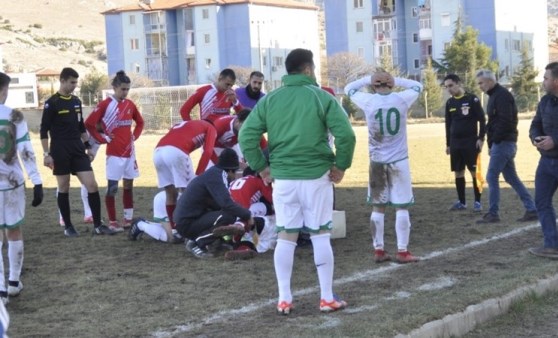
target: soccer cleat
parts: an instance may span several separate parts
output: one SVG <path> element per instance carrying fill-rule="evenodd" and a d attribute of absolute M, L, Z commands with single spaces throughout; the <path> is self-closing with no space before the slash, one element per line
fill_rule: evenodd
<path fill-rule="evenodd" d="M 475 200 L 474 205 L 473 211 L 476 212 L 481 212 L 482 210 L 482 206 L 480 202 Z"/>
<path fill-rule="evenodd" d="M 128 231 L 128 236 L 129 240 L 134 241 L 144 232 L 138 228 L 138 222 L 143 221 L 145 220 L 141 218 L 136 218 L 131 222 L 131 226 L 129 232 Z"/>
<path fill-rule="evenodd" d="M 537 211 L 526 211 L 524 215 L 520 218 L 516 220 L 519 222 L 538 221 L 538 216 Z"/>
<path fill-rule="evenodd" d="M 294 308 L 292 302 L 282 301 L 280 301 L 277 306 L 277 310 L 279 314 L 286 315 L 290 314 L 290 313 L 293 309 Z"/>
<path fill-rule="evenodd" d="M 194 240 L 188 240 L 185 246 L 187 251 L 191 253 L 197 258 L 204 259 L 213 257 L 213 254 L 209 253 L 206 248 L 200 248 Z"/>
<path fill-rule="evenodd" d="M 173 244 L 179 244 L 184 243 L 184 238 L 176 229 L 172 229 L 172 240 L 171 240 Z"/>
<path fill-rule="evenodd" d="M 71 225 L 65 227 L 64 234 L 67 237 L 77 237 L 79 236 L 79 232 Z"/>
<path fill-rule="evenodd" d="M 347 307 L 347 303 L 345 301 L 341 300 L 336 297 L 331 301 L 329 302 L 325 301 L 327 300 L 321 299 L 320 304 L 320 311 L 323 312 L 327 313 L 337 311 L 343 309 Z"/>
<path fill-rule="evenodd" d="M 99 226 L 98 226 L 93 229 L 93 235 L 113 235 L 118 233 L 105 225 L 103 224 Z"/>
<path fill-rule="evenodd" d="M 62 217 L 60 217 L 59 220 L 59 225 L 61 226 L 65 226 L 65 223 Z"/>
<path fill-rule="evenodd" d="M 248 246 L 246 245 L 240 245 L 237 249 L 229 251 L 225 253 L 225 260 L 233 261 L 236 260 L 245 260 L 250 259 L 256 256 L 257 252 Z"/>
<path fill-rule="evenodd" d="M 93 222 L 93 217 L 91 216 L 84 216 L 83 220 L 84 222 L 84 223 L 88 224 L 92 224 Z"/>
<path fill-rule="evenodd" d="M 129 219 L 124 219 L 123 224 L 123 228 L 125 229 L 129 229 L 131 227 L 132 223 L 133 220 Z"/>
<path fill-rule="evenodd" d="M 376 263 L 380 263 L 384 262 L 392 260 L 391 259 L 391 257 L 382 249 L 376 249 L 374 253 L 374 260 Z"/>
<path fill-rule="evenodd" d="M 6 291 L 0 291 L 0 301 L 5 305 L 6 305 L 10 302 L 9 301 L 8 295 Z"/>
<path fill-rule="evenodd" d="M 213 229 L 212 234 L 217 237 L 230 236 L 243 235 L 245 232 L 244 226 L 240 223 L 234 223 L 234 224 L 223 226 L 219 226 Z"/>
<path fill-rule="evenodd" d="M 448 209 L 450 210 L 448 211 L 457 211 L 466 210 L 467 208 L 466 204 L 464 204 L 459 201 L 458 201 Z"/>
<path fill-rule="evenodd" d="M 109 221 L 109 225 L 108 228 L 109 228 L 116 233 L 122 232 L 124 231 L 124 227 L 122 227 L 120 223 L 117 221 Z"/>
<path fill-rule="evenodd" d="M 9 281 L 9 285 L 7 291 L 8 296 L 13 297 L 18 296 L 23 288 L 23 285 L 21 281 L 15 281 L 17 282 Z"/>
<path fill-rule="evenodd" d="M 414 256 L 408 251 L 401 251 L 397 253 L 396 257 L 396 261 L 401 264 L 412 263 L 417 262 L 420 260 L 419 258 Z"/>

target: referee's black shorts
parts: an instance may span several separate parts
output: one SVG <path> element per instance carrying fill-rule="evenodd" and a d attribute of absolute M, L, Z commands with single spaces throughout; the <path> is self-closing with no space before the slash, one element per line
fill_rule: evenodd
<path fill-rule="evenodd" d="M 450 148 L 450 155 L 451 171 L 455 172 L 462 171 L 466 168 L 470 171 L 475 171 L 477 162 L 478 150 L 475 145 L 475 147 L 462 148 L 454 149 Z"/>
<path fill-rule="evenodd" d="M 85 147 L 82 141 L 78 139 L 79 140 L 57 140 L 51 142 L 50 150 L 50 154 L 54 162 L 53 175 L 67 175 L 69 174 L 86 171 L 92 171 L 91 162 L 85 151 Z"/>

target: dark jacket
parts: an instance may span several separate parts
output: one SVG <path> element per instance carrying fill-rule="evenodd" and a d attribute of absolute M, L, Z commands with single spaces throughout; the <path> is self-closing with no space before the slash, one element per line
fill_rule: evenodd
<path fill-rule="evenodd" d="M 541 155 L 542 156 L 554 158 L 558 158 L 558 97 L 551 94 L 547 94 L 541 98 L 537 108 L 536 114 L 532 121 L 529 132 L 529 136 L 532 141 L 539 136 L 551 136 L 554 142 L 555 146 L 552 150 L 546 150 L 538 149 Z"/>
<path fill-rule="evenodd" d="M 489 149 L 493 143 L 497 144 L 503 141 L 517 142 L 518 132 L 517 128 L 518 120 L 518 110 L 514 98 L 510 92 L 499 84 L 497 83 L 492 89 L 487 92 L 489 96 L 486 113 L 488 117 L 488 121 L 486 126 L 487 130 L 487 140 Z"/>
<path fill-rule="evenodd" d="M 176 208 L 173 215 L 174 221 L 178 224 L 187 224 L 200 217 L 210 211 L 217 211 L 222 210 L 241 219 L 242 221 L 246 221 L 250 219 L 251 215 L 250 211 L 242 207 L 233 201 L 228 190 L 227 174 L 224 170 L 216 166 L 207 170 L 201 175 L 193 179 L 188 185 L 177 202 Z"/>

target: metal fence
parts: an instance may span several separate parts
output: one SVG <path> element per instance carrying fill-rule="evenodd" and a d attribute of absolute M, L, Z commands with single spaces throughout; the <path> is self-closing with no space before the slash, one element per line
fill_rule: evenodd
<path fill-rule="evenodd" d="M 128 98 L 134 102 L 143 116 L 145 123 L 144 129 L 149 131 L 166 130 L 176 123 L 182 121 L 180 114 L 180 109 L 186 100 L 199 88 L 204 85 L 191 85 L 187 86 L 158 87 L 146 88 L 131 88 Z M 199 108 L 197 105 L 191 112 L 192 119 L 199 119 Z M 112 90 L 104 90 L 102 100 L 113 92 Z"/>

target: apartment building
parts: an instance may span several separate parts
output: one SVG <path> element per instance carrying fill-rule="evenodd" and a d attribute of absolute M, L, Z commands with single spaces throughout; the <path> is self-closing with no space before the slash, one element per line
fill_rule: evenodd
<path fill-rule="evenodd" d="M 318 9 L 313 3 L 299 2 L 291 0 L 236 0 L 222 1 L 200 0 L 143 0 L 124 7 L 112 9 L 102 13 L 105 17 L 108 72 L 113 75 L 120 69 L 145 76 L 158 85 L 179 85 L 198 84 L 211 82 L 221 69 L 235 65 L 261 71 L 265 74 L 269 89 L 280 86 L 282 75 L 286 74 L 284 64 L 285 56 L 294 48 L 304 48 L 312 50 L 316 56 L 320 55 Z M 321 72 L 318 56 L 316 73 Z"/>
<path fill-rule="evenodd" d="M 443 57 L 445 49 L 451 41 L 455 30 L 455 24 L 460 16 L 463 26 L 471 26 L 479 31 L 479 40 L 492 48 L 492 58 L 499 61 L 501 81 L 506 82 L 520 63 L 520 53 L 523 46 L 528 48 L 534 60 L 535 67 L 541 71 L 540 80 L 544 69 L 548 61 L 547 2 L 543 0 L 533 0 L 528 2 L 517 0 L 350 0 L 344 1 L 324 0 L 326 28 L 326 42 L 328 55 L 348 51 L 361 56 L 371 64 L 378 65 L 384 55 L 389 55 L 395 64 L 410 75 L 419 76 L 427 58 L 431 57 L 435 60 L 439 60 Z"/>

